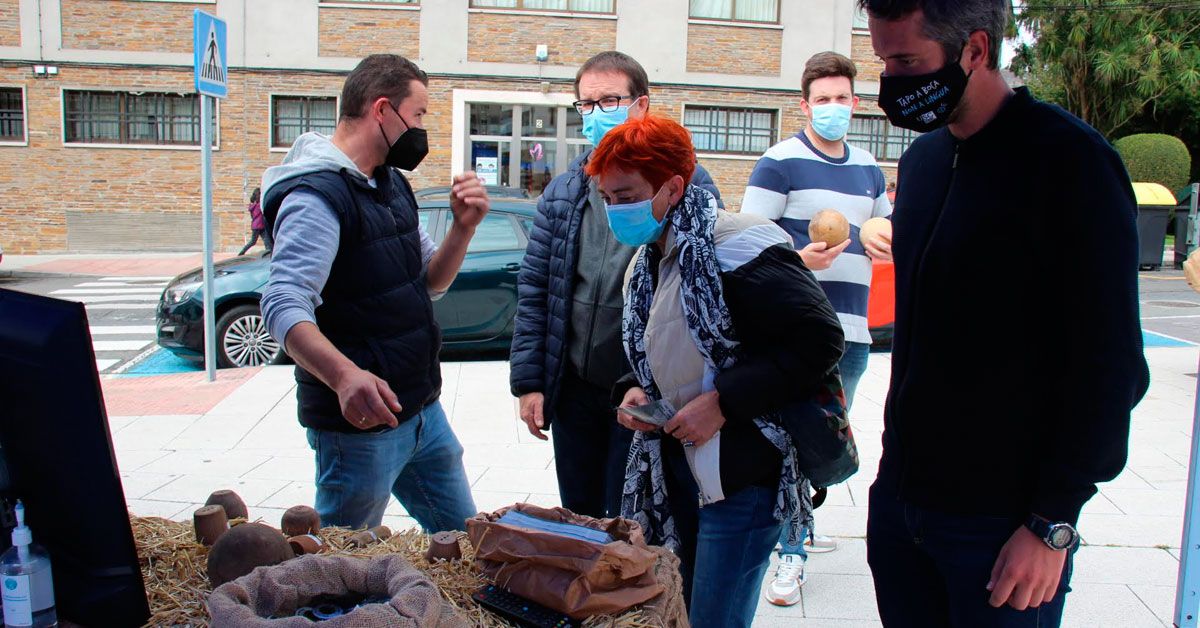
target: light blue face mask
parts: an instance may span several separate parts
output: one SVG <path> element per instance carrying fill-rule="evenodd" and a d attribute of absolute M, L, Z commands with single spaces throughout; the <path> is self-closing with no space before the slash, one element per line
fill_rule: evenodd
<path fill-rule="evenodd" d="M 843 139 L 847 133 L 851 118 L 852 110 L 849 105 L 833 103 L 811 107 L 812 113 L 810 124 L 815 132 L 821 137 L 829 141 L 835 141 Z"/>
<path fill-rule="evenodd" d="M 664 230 L 667 218 L 665 213 L 662 221 L 655 220 L 653 210 L 653 201 L 664 188 L 660 188 L 659 192 L 649 199 L 639 202 L 623 204 L 606 204 L 606 212 L 610 228 L 618 241 L 629 246 L 639 246 L 653 242 L 659 238 Z"/>
<path fill-rule="evenodd" d="M 629 105 L 620 105 L 615 110 L 608 112 L 602 111 L 598 105 L 593 108 L 591 113 L 583 116 L 583 135 L 590 141 L 593 146 L 598 146 L 601 141 L 608 131 L 625 122 L 628 118 Z"/>

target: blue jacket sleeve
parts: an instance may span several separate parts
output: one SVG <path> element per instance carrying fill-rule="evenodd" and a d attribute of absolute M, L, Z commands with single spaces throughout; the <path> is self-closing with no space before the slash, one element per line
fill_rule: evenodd
<path fill-rule="evenodd" d="M 692 179 L 691 184 L 709 191 L 715 197 L 720 208 L 724 210 L 725 206 L 719 191 L 709 172 L 701 165 L 697 162 L 695 170 Z"/>
<path fill-rule="evenodd" d="M 518 396 L 532 392 L 544 392 L 546 339 L 548 328 L 548 302 L 549 263 L 552 235 L 548 214 L 551 202 L 543 196 L 538 202 L 538 208 L 524 258 L 518 276 L 518 301 L 510 357 L 510 383 L 512 394 Z"/>

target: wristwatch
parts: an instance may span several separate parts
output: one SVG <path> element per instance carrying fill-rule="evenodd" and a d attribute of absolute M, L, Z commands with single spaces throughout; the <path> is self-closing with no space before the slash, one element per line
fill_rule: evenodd
<path fill-rule="evenodd" d="M 1025 525 L 1051 549 L 1057 551 L 1069 549 L 1075 546 L 1079 539 L 1079 534 L 1073 526 L 1064 522 L 1052 522 L 1037 515 L 1030 515 Z"/>

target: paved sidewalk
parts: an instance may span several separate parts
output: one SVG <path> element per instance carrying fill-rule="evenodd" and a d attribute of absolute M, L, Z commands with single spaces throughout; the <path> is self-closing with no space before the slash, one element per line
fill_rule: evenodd
<path fill-rule="evenodd" d="M 208 384 L 202 374 L 104 379 L 113 437 L 129 506 L 134 513 L 186 520 L 213 489 L 233 488 L 250 503 L 250 514 L 276 525 L 285 508 L 313 501 L 313 458 L 297 421 L 292 370 L 286 366 L 221 372 L 217 383 Z M 1190 440 L 1197 354 L 1195 349 L 1151 349 L 1147 353 L 1152 372 L 1151 392 L 1135 413 L 1128 469 L 1090 502 L 1079 526 L 1087 544 L 1079 552 L 1065 626 L 1171 626 Z M 821 627 L 879 626 L 871 580 L 865 558 L 866 492 L 879 460 L 882 410 L 890 367 L 890 356 L 874 354 L 858 393 L 853 421 L 864 465 L 858 477 L 834 489 L 816 517 L 819 532 L 836 537 L 841 545 L 836 552 L 811 557 L 802 603 L 786 609 L 760 604 L 756 626 Z M 445 363 L 443 404 L 466 451 L 465 460 L 478 508 L 487 511 L 519 501 L 558 506 L 551 446 L 528 435 L 518 426 L 516 406 L 508 391 L 508 365 L 504 362 Z M 397 528 L 416 525 L 393 500 L 384 522 Z"/>
<path fill-rule="evenodd" d="M 0 265 L 0 276 L 16 273 L 39 273 L 68 275 L 146 277 L 171 277 L 200 266 L 203 259 L 202 253 L 190 252 L 186 253 L 145 253 L 6 255 Z M 214 261 L 235 257 L 233 253 L 214 253 Z M 258 247 L 249 251 L 249 255 L 262 254 L 262 249 Z"/>

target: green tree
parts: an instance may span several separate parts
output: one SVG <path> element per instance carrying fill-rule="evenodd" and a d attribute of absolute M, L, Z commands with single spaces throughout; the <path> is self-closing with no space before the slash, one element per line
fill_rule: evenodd
<path fill-rule="evenodd" d="M 1017 24 L 1034 36 L 1036 42 L 1020 47 L 1010 69 L 1023 78 L 1039 97 L 1058 103 L 1110 138 L 1128 131 L 1127 127 L 1149 120 L 1162 116 L 1162 107 L 1193 104 L 1200 87 L 1200 0 L 1024 0 L 1016 15 Z"/>

